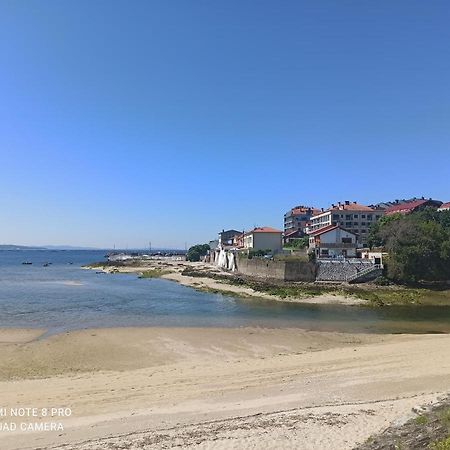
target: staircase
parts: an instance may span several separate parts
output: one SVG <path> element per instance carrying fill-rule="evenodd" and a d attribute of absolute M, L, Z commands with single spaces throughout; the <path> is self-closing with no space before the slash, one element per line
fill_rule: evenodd
<path fill-rule="evenodd" d="M 348 276 L 346 280 L 349 283 L 358 283 L 370 281 L 382 275 L 382 267 L 379 263 L 369 267 L 361 270 L 355 274 Z"/>

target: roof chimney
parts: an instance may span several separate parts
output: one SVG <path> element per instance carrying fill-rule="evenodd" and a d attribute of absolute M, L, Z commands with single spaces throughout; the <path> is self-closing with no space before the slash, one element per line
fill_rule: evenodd
<path fill-rule="evenodd" d="M 345 205 L 349 205 L 350 203 L 347 199 L 345 202 Z"/>

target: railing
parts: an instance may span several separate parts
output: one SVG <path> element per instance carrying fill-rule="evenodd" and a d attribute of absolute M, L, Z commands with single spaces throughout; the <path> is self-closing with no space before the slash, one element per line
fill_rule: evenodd
<path fill-rule="evenodd" d="M 382 269 L 382 265 L 380 264 L 376 264 L 372 266 L 361 270 L 355 274 L 351 275 L 346 278 L 346 281 L 349 282 L 353 281 L 370 273 L 376 270 Z"/>

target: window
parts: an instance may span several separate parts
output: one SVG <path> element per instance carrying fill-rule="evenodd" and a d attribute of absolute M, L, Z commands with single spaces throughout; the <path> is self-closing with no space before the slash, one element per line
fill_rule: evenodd
<path fill-rule="evenodd" d="M 358 222 L 354 222 L 353 224 L 354 226 L 358 226 Z"/>
<path fill-rule="evenodd" d="M 366 230 L 364 229 L 360 231 L 362 232 L 360 233 L 365 234 L 366 232 Z"/>
<path fill-rule="evenodd" d="M 352 215 L 346 215 L 345 219 L 346 217 L 346 220 L 351 220 L 352 219 Z"/>
<path fill-rule="evenodd" d="M 352 222 L 346 222 L 346 227 L 351 227 L 352 226 Z"/>
<path fill-rule="evenodd" d="M 350 237 L 346 237 L 342 238 L 342 243 L 347 243 L 351 244 L 352 242 L 352 238 Z"/>
<path fill-rule="evenodd" d="M 339 220 L 339 214 L 333 214 L 333 220 Z"/>
<path fill-rule="evenodd" d="M 354 214 L 354 219 L 358 219 L 359 215 L 358 217 L 358 214 Z"/>
<path fill-rule="evenodd" d="M 361 222 L 361 225 L 364 226 L 366 225 L 366 222 Z"/>
<path fill-rule="evenodd" d="M 363 213 L 361 216 L 362 219 L 365 219 L 366 217 L 365 213 L 364 215 Z"/>
<path fill-rule="evenodd" d="M 321 252 L 322 255 L 329 255 L 329 250 L 327 249 L 322 249 Z"/>

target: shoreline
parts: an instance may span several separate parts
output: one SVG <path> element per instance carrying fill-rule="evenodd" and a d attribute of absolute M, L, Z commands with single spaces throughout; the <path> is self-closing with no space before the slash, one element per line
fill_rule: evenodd
<path fill-rule="evenodd" d="M 236 274 L 224 272 L 217 268 L 205 263 L 191 263 L 187 261 L 150 261 L 136 265 L 108 265 L 96 264 L 84 266 L 85 269 L 100 271 L 109 274 L 121 273 L 134 274 L 141 276 L 148 271 L 160 270 L 162 274 L 154 277 L 176 282 L 184 286 L 190 287 L 199 291 L 218 293 L 246 298 L 256 298 L 281 302 L 295 303 L 333 305 L 356 306 L 369 305 L 370 303 L 364 299 L 339 294 L 337 289 L 335 293 L 328 293 L 328 294 L 293 297 L 285 297 L 255 290 L 249 286 L 232 284 L 232 279 Z M 219 274 L 230 279 L 229 283 L 226 278 L 218 280 L 206 275 L 211 274 Z M 193 270 L 197 271 L 196 276 L 183 275 L 183 270 Z M 264 282 L 264 279 L 255 279 L 256 282 Z M 203 270 L 204 276 L 200 275 Z"/>
<path fill-rule="evenodd" d="M 59 334 L 28 342 L 8 342 L 0 344 L 0 394 L 3 408 L 30 406 L 38 408 L 60 406 L 72 409 L 72 416 L 59 419 L 65 429 L 61 432 L 1 432 L 2 449 L 57 448 L 92 450 L 100 448 L 147 449 L 169 447 L 228 449 L 231 442 L 240 448 L 280 448 L 280 442 L 295 448 L 331 448 L 350 449 L 393 423 L 417 416 L 413 409 L 422 404 L 433 404 L 450 390 L 450 358 L 445 357 L 450 347 L 450 335 L 375 335 L 245 327 L 238 328 L 119 328 L 82 330 Z M 0 333 L 16 333 L 15 329 L 0 329 Z"/>
<path fill-rule="evenodd" d="M 202 262 L 175 261 L 168 259 L 160 260 L 141 260 L 123 263 L 94 263 L 83 267 L 86 269 L 95 270 L 110 274 L 119 273 L 130 273 L 145 278 L 160 278 L 177 282 L 183 285 L 200 291 L 217 293 L 248 298 L 257 298 L 282 302 L 305 304 L 381 307 L 388 307 L 392 305 L 413 306 L 427 305 L 432 306 L 450 306 L 450 289 L 444 290 L 432 290 L 428 288 L 413 288 L 401 286 L 377 286 L 373 284 L 361 284 L 357 285 L 322 283 L 285 282 L 246 276 L 236 272 L 223 271 L 215 266 Z"/>

